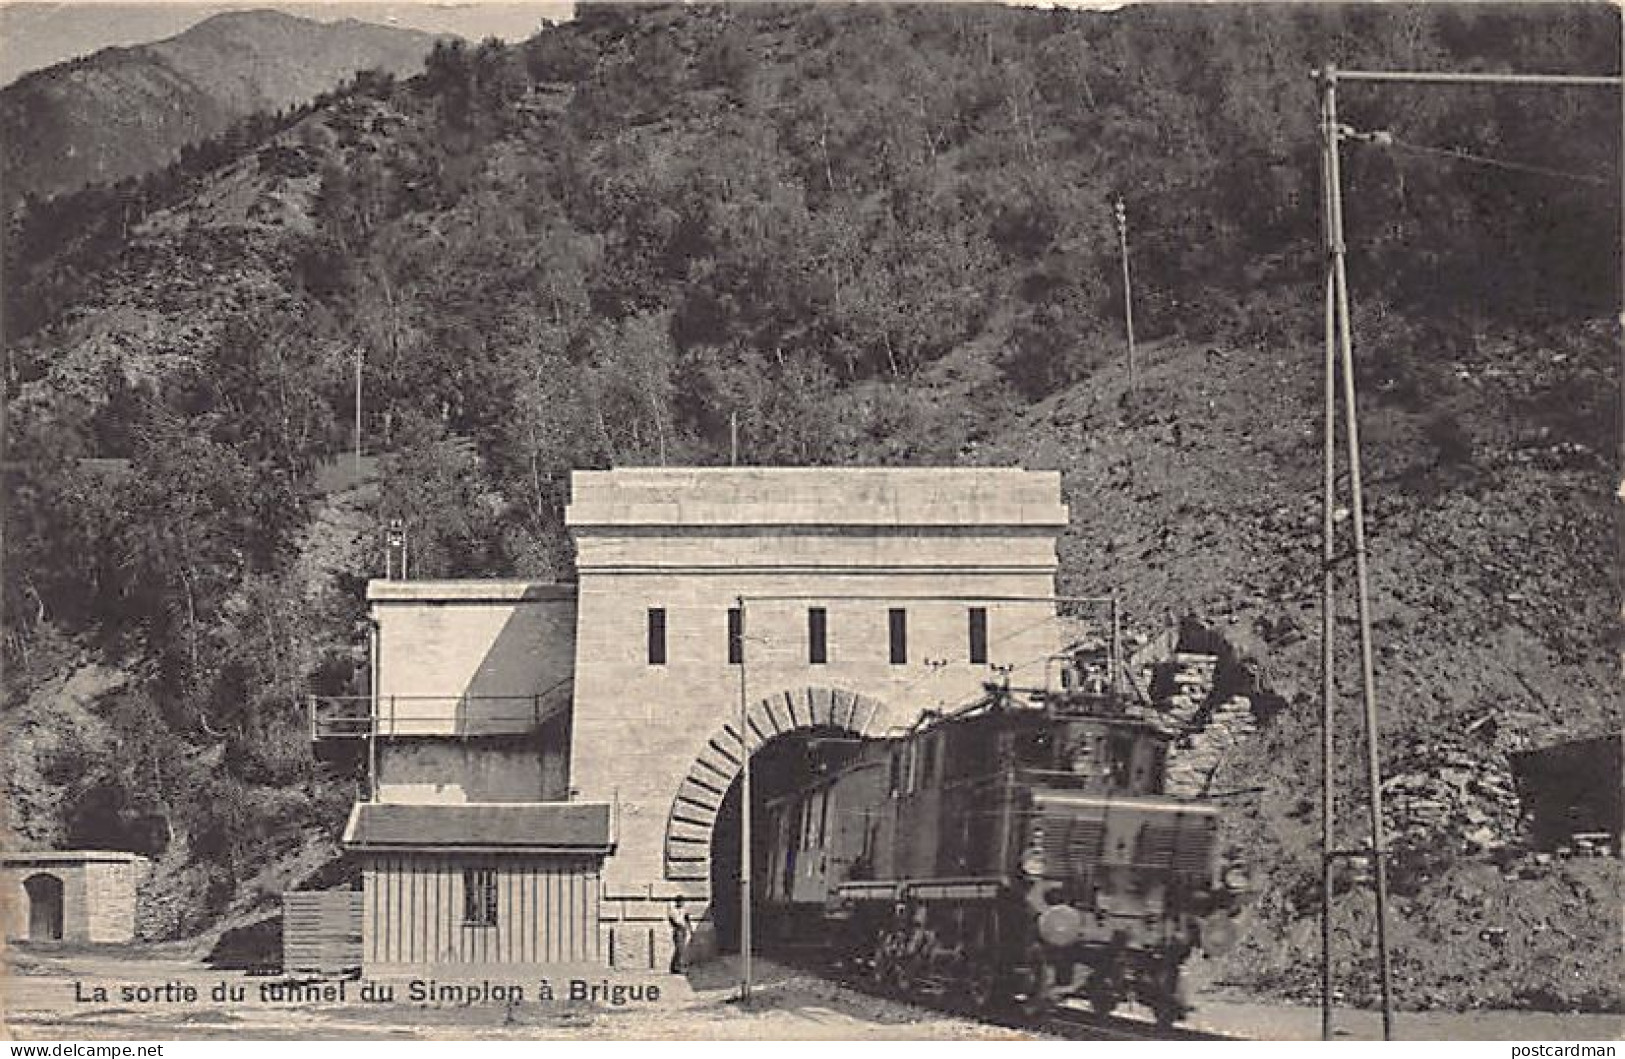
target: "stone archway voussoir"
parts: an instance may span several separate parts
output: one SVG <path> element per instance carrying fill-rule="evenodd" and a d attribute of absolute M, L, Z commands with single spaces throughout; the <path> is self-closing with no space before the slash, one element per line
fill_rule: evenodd
<path fill-rule="evenodd" d="M 836 689 L 831 692 L 831 723 L 836 726 L 857 730 L 853 722 L 857 696 L 850 692 Z"/>
<path fill-rule="evenodd" d="M 815 726 L 828 726 L 834 724 L 831 692 L 826 688 L 813 687 L 806 690 L 809 716 Z"/>

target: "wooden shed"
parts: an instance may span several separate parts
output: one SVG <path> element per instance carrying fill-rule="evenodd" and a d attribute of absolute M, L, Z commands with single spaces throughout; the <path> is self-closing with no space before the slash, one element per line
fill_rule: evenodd
<path fill-rule="evenodd" d="M 283 972 L 334 975 L 360 970 L 362 962 L 363 894 L 355 890 L 318 892 L 287 892 L 283 898 Z"/>
<path fill-rule="evenodd" d="M 431 973 L 438 978 L 520 973 L 531 968 L 602 964 L 598 927 L 602 862 L 611 849 L 611 810 L 607 804 L 558 803 L 416 804 L 360 803 L 352 810 L 344 845 L 359 858 L 364 879 L 361 923 L 363 972 L 370 978 Z"/>

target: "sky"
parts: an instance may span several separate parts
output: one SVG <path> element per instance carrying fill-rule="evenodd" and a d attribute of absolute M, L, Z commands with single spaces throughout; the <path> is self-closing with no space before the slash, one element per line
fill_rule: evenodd
<path fill-rule="evenodd" d="M 335 2 L 228 2 L 133 2 L 129 0 L 79 0 L 64 3 L 0 0 L 0 85 L 8 84 L 25 73 L 110 46 L 143 43 L 170 37 L 214 14 L 232 10 L 274 9 L 298 16 L 329 22 L 349 18 L 457 35 L 476 41 L 492 36 L 509 41 L 525 39 L 534 34 L 545 18 L 556 21 L 568 18 L 573 5 L 569 0 L 499 0 L 492 2 L 400 2 L 396 0 L 339 0 Z"/>

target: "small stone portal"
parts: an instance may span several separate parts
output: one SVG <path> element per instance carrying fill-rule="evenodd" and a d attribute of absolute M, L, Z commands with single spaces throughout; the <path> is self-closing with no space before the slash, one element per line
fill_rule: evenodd
<path fill-rule="evenodd" d="M 31 853 L 12 853 L 0 857 L 0 878 L 10 894 L 0 905 L 5 917 L 4 929 L 6 940 L 39 943 L 61 942 L 120 943 L 134 939 L 136 890 L 149 869 L 146 857 L 121 851 L 42 851 Z"/>

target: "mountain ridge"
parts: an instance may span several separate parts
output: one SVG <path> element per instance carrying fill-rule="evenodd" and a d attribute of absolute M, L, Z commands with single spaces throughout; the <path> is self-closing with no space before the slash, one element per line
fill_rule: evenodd
<path fill-rule="evenodd" d="M 237 119 L 310 101 L 362 69 L 378 68 L 402 77 L 417 72 L 437 37 L 428 33 L 348 20 L 324 24 L 269 9 L 216 14 L 172 37 L 150 43 L 104 48 L 94 54 L 29 73 L 0 91 L 0 184 L 8 211 L 25 196 L 45 197 L 144 175 L 172 162 L 183 147 L 222 133 Z"/>

